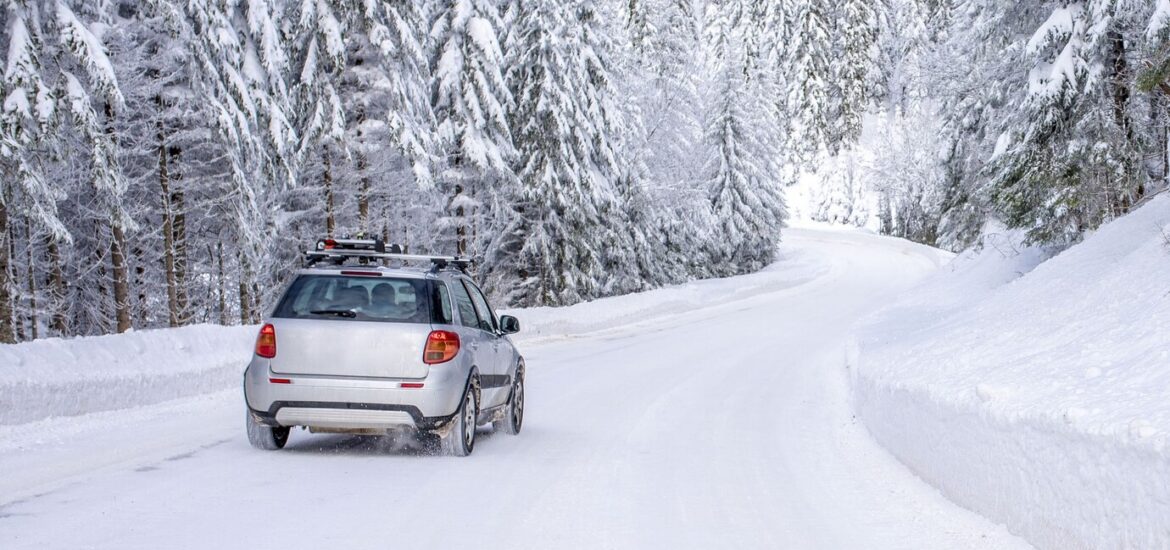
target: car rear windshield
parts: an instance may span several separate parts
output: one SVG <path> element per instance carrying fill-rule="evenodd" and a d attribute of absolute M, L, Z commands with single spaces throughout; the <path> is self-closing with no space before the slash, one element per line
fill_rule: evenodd
<path fill-rule="evenodd" d="M 348 320 L 384 322 L 417 323 L 431 323 L 435 313 L 432 309 L 434 286 L 428 279 L 381 277 L 363 277 L 332 275 L 302 275 L 294 281 L 273 313 L 274 318 Z"/>

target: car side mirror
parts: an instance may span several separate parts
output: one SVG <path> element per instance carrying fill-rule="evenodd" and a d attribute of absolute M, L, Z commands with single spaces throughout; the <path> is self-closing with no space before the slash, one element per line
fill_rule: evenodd
<path fill-rule="evenodd" d="M 520 325 L 519 321 L 516 317 L 509 315 L 502 315 L 499 320 L 500 322 L 501 332 L 505 334 L 512 334 L 520 332 Z"/>

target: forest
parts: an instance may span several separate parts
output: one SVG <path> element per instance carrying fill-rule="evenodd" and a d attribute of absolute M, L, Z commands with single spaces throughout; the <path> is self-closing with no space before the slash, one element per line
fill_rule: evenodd
<path fill-rule="evenodd" d="M 814 219 L 859 225 L 956 251 L 974 245 L 992 225 L 1022 230 L 1032 242 L 1063 248 L 1166 187 L 1170 157 L 1170 0 L 425 0 L 6 0 L 0 12 L 0 49 L 5 53 L 0 98 L 0 343 L 204 323 L 255 323 L 298 265 L 303 248 L 321 236 L 367 233 L 418 251 L 476 257 L 475 276 L 506 306 L 559 306 L 692 280 L 753 272 L 773 262 L 788 212 L 785 191 L 802 182 L 814 186 Z"/>

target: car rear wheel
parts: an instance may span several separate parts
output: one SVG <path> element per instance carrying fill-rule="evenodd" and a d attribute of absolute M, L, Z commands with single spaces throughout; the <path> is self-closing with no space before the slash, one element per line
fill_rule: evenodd
<path fill-rule="evenodd" d="M 246 427 L 249 443 L 255 448 L 265 450 L 278 450 L 283 448 L 289 439 L 290 427 L 273 427 L 264 425 L 259 423 L 255 420 L 250 412 L 246 411 Z"/>
<path fill-rule="evenodd" d="M 456 456 L 467 456 L 471 454 L 474 448 L 476 433 L 476 425 L 479 409 L 479 395 L 477 382 L 474 378 L 466 390 L 460 406 L 453 420 L 453 425 L 443 442 L 445 449 L 449 454 Z"/>
<path fill-rule="evenodd" d="M 522 427 L 524 414 L 525 396 L 523 371 L 518 369 L 512 388 L 511 395 L 505 410 L 504 417 L 499 422 L 501 428 L 504 433 L 512 435 L 518 434 Z"/>

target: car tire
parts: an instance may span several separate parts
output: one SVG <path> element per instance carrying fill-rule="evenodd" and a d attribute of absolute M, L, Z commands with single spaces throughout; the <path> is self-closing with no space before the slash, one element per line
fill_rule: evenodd
<path fill-rule="evenodd" d="M 504 417 L 499 420 L 499 427 L 505 433 L 511 435 L 517 435 L 521 430 L 523 422 L 525 401 L 524 382 L 524 376 L 523 369 L 518 369 L 513 384 L 510 396 L 504 412 Z"/>
<path fill-rule="evenodd" d="M 250 412 L 246 411 L 246 416 L 245 420 L 248 440 L 252 447 L 264 450 L 278 450 L 283 448 L 286 444 L 288 440 L 290 432 L 290 427 L 273 427 L 261 424 L 255 420 Z"/>
<path fill-rule="evenodd" d="M 473 452 L 476 436 L 476 430 L 479 411 L 479 387 L 478 380 L 473 378 L 467 386 L 459 408 L 456 412 L 451 429 L 443 440 L 444 450 L 449 454 L 455 456 L 468 456 Z"/>

